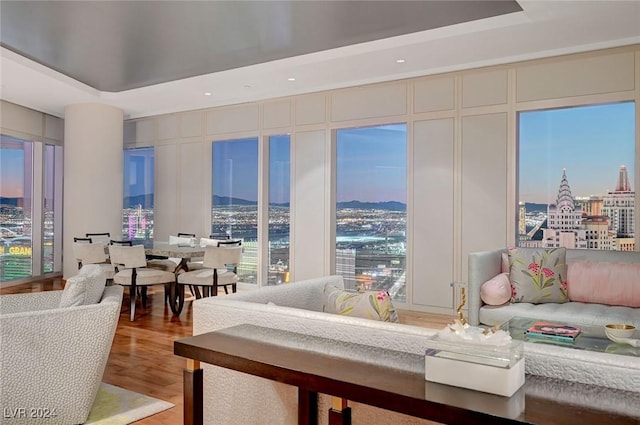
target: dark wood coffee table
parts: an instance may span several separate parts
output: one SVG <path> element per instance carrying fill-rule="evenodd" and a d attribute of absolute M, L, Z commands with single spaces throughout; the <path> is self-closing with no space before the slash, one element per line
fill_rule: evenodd
<path fill-rule="evenodd" d="M 640 405 L 634 404 L 640 393 L 617 390 L 534 376 L 527 376 L 525 385 L 510 398 L 424 381 L 424 356 L 250 325 L 240 325 L 233 327 L 178 340 L 174 344 L 174 354 L 190 359 L 185 374 L 184 409 L 185 425 L 202 424 L 202 362 L 242 372 L 298 387 L 299 395 L 298 424 L 317 424 L 317 394 L 322 393 L 446 424 L 575 424 L 578 419 L 581 425 L 599 424 L 636 425 L 640 424 Z M 236 408 L 242 409 L 241 400 Z"/>

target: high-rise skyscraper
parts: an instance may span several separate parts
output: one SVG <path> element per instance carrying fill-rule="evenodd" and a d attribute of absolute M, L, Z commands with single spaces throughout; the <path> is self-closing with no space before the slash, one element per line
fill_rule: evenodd
<path fill-rule="evenodd" d="M 587 241 L 586 232 L 582 223 L 582 210 L 580 206 L 575 204 L 568 181 L 565 170 L 564 169 L 556 201 L 556 204 L 548 204 L 548 228 L 543 230 L 543 246 L 551 248 L 561 247 L 572 248 L 587 248 Z"/>
<path fill-rule="evenodd" d="M 635 229 L 635 216 L 634 212 L 635 206 L 635 192 L 631 190 L 631 186 L 629 180 L 626 166 L 620 166 L 618 180 L 614 191 L 610 191 L 603 198 L 602 215 L 610 217 L 610 224 L 611 228 L 619 238 L 630 238 L 634 237 Z"/>

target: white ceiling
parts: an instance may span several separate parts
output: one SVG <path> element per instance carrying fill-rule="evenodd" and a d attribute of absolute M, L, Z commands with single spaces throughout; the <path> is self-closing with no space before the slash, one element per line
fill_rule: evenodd
<path fill-rule="evenodd" d="M 532 1 L 518 0 L 524 11 L 316 52 L 118 92 L 100 91 L 2 47 L 0 59 L 0 97 L 5 100 L 58 116 L 63 117 L 65 105 L 92 102 L 108 104 L 122 109 L 128 118 L 132 118 L 239 103 L 398 79 L 590 50 L 640 43 L 640 0 L 626 1 Z M 405 63 L 395 63 L 400 57 Z M 287 81 L 294 76 L 296 81 Z"/>

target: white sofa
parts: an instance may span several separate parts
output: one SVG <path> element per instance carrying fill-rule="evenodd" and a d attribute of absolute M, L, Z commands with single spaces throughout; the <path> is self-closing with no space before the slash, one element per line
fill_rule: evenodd
<path fill-rule="evenodd" d="M 105 288 L 100 301 L 95 304 L 59 308 L 63 291 L 54 291 L 0 296 L 0 405 L 3 409 L 0 425 L 16 425 L 40 423 L 45 424 L 68 425 L 82 423 L 86 421 L 101 382 L 118 322 L 123 293 L 122 286 L 110 286 Z M 101 274 L 100 284 L 104 287 L 105 277 Z M 88 270 L 94 265 L 87 265 Z"/>
<path fill-rule="evenodd" d="M 343 288 L 342 276 L 331 276 L 250 291 L 241 292 L 233 295 L 204 298 L 194 302 L 194 335 L 242 324 L 250 324 L 391 349 L 424 355 L 425 341 L 435 331 L 419 327 L 323 313 L 323 289 L 326 282 Z M 204 423 L 235 425 L 240 424 L 264 425 L 297 424 L 297 391 L 295 387 L 204 364 Z M 427 421 L 357 403 L 351 402 L 353 425 L 365 425 L 385 423 L 401 425 L 433 423 Z M 327 412 L 330 407 L 330 397 L 320 395 L 318 424 L 327 424 Z M 424 363 L 421 370 L 424 374 Z"/>
<path fill-rule="evenodd" d="M 504 323 L 513 317 L 520 317 L 558 321 L 587 325 L 600 326 L 610 323 L 628 323 L 633 324 L 640 329 L 640 308 L 606 305 L 594 303 L 570 302 L 558 304 L 554 303 L 533 304 L 529 303 L 516 303 L 499 306 L 487 306 L 482 302 L 480 294 L 482 284 L 501 272 L 502 254 L 507 252 L 506 248 L 496 250 L 470 253 L 468 264 L 468 310 L 469 322 L 473 325 L 482 324 L 491 326 Z M 606 262 L 611 263 L 640 263 L 640 252 L 605 251 L 578 249 L 567 249 L 566 254 L 567 263 L 574 261 Z M 640 278 L 637 285 L 640 291 Z M 615 286 L 615 281 L 610 283 Z"/>

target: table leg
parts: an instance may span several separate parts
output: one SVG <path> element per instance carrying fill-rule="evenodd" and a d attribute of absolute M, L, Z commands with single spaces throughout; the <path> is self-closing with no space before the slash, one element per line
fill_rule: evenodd
<path fill-rule="evenodd" d="M 182 310 L 184 305 L 185 293 L 184 285 L 173 282 L 170 287 L 170 297 L 169 301 L 170 307 L 174 315 L 179 316 Z"/>
<path fill-rule="evenodd" d="M 184 410 L 183 416 L 184 420 L 184 425 L 203 425 L 203 372 L 198 361 L 192 360 L 187 360 L 187 366 L 184 370 L 183 376 L 184 396 L 183 394 Z"/>
<path fill-rule="evenodd" d="M 308 391 L 298 387 L 298 425 L 317 425 L 318 423 L 317 419 L 318 415 L 318 396 L 317 392 Z"/>

